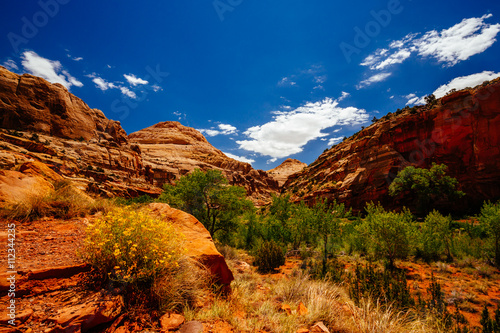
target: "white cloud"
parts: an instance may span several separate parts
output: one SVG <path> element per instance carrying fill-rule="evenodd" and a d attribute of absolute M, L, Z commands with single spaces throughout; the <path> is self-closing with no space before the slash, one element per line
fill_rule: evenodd
<path fill-rule="evenodd" d="M 390 75 L 391 77 L 392 73 L 384 72 L 386 73 L 379 73 L 372 76 L 362 81 L 357 85 L 357 89 L 361 89 L 371 85 L 375 83 L 380 82 L 386 80 Z"/>
<path fill-rule="evenodd" d="M 132 91 L 129 88 L 121 86 L 119 87 L 118 87 L 123 95 L 130 97 L 128 98 L 136 99 L 137 97 L 136 93 Z"/>
<path fill-rule="evenodd" d="M 224 154 L 228 157 L 236 160 L 242 162 L 251 164 L 255 162 L 255 160 L 247 158 L 242 156 L 238 156 L 233 154 L 224 152 Z"/>
<path fill-rule="evenodd" d="M 128 74 L 130 75 L 125 74 L 123 75 L 129 84 L 133 86 L 140 85 L 145 85 L 149 83 L 148 81 L 142 79 L 137 77 L 133 74 Z"/>
<path fill-rule="evenodd" d="M 422 57 L 432 57 L 445 66 L 450 67 L 475 55 L 483 52 L 493 45 L 496 41 L 496 37 L 500 30 L 500 24 L 491 24 L 485 23 L 485 20 L 492 17 L 492 14 L 488 14 L 481 17 L 464 19 L 459 23 L 449 28 L 440 31 L 434 30 L 429 31 L 423 34 L 410 34 L 400 40 L 392 41 L 387 48 L 379 49 L 365 58 L 361 65 L 366 66 L 373 70 L 382 70 L 392 65 L 402 63 L 414 53 Z"/>
<path fill-rule="evenodd" d="M 406 104 L 406 105 L 421 104 L 425 104 L 425 102 L 424 97 L 421 97 L 416 96 L 409 98 L 409 99 Z"/>
<path fill-rule="evenodd" d="M 21 55 L 23 69 L 30 73 L 43 78 L 52 83 L 60 83 L 68 89 L 72 86 L 82 87 L 84 83 L 82 83 L 72 76 L 65 70 L 63 68 L 60 62 L 47 59 L 40 56 L 36 53 L 32 51 L 26 51 Z"/>
<path fill-rule="evenodd" d="M 314 76 L 314 81 L 317 83 L 322 84 L 327 81 L 327 76 L 325 75 Z"/>
<path fill-rule="evenodd" d="M 290 79 L 292 78 L 284 77 L 278 82 L 278 86 L 282 87 L 293 86 L 298 84 Z"/>
<path fill-rule="evenodd" d="M 213 127 L 209 129 L 199 129 L 200 132 L 212 137 L 212 136 L 223 135 L 228 135 L 235 134 L 238 132 L 236 127 L 233 126 L 228 124 L 218 124 L 217 129 Z"/>
<path fill-rule="evenodd" d="M 338 101 L 341 101 L 350 96 L 350 93 L 342 91 L 341 95 L 338 99 Z"/>
<path fill-rule="evenodd" d="M 117 83 L 110 82 L 94 73 L 86 76 L 93 79 L 91 80 L 95 83 L 96 87 L 103 91 L 110 89 L 118 89 L 124 95 L 128 97 L 133 99 L 137 99 L 137 94 L 128 87 L 123 86 L 123 82 L 115 82 Z M 150 88 L 155 92 L 162 90 L 161 86 L 154 85 Z M 131 79 L 134 79 L 144 81 L 144 80 L 135 77 Z M 123 75 L 128 79 L 132 78 L 127 75 Z M 145 83 L 143 84 L 147 84 L 147 80 Z M 131 81 L 128 82 L 131 83 Z"/>
<path fill-rule="evenodd" d="M 307 104 L 289 112 L 277 111 L 272 121 L 259 126 L 255 126 L 247 129 L 244 133 L 249 139 L 237 141 L 239 148 L 258 153 L 272 158 L 271 162 L 279 158 L 283 158 L 301 152 L 306 144 L 313 140 L 327 136 L 329 135 L 321 131 L 334 126 L 355 125 L 365 123 L 369 117 L 365 110 L 352 107 L 344 108 L 338 107 L 338 101 L 330 98 L 327 98 L 321 101 Z"/>
<path fill-rule="evenodd" d="M 14 71 L 19 69 L 16 62 L 14 60 L 10 59 L 7 59 L 2 65 L 6 68 L 11 71 Z"/>
<path fill-rule="evenodd" d="M 489 81 L 494 79 L 500 76 L 500 73 L 496 73 L 492 71 L 483 71 L 483 72 L 470 75 L 466 76 L 458 77 L 452 80 L 448 83 L 439 87 L 435 90 L 433 94 L 438 98 L 445 96 L 450 90 L 454 89 L 459 90 L 463 89 L 467 87 L 473 87 L 483 83 L 485 81 Z"/>
<path fill-rule="evenodd" d="M 469 87 L 474 87 L 481 84 L 485 81 L 489 81 L 494 79 L 500 77 L 500 73 L 496 73 L 492 71 L 483 71 L 483 72 L 455 78 L 446 84 L 442 85 L 436 89 L 433 93 L 436 98 L 440 98 L 446 95 L 449 91 L 453 89 L 460 90 Z M 425 97 L 418 97 L 414 94 L 406 95 L 406 98 L 410 98 L 406 104 L 425 104 Z"/>
<path fill-rule="evenodd" d="M 114 88 L 118 89 L 118 87 L 116 84 L 109 82 L 102 78 L 96 75 L 98 74 L 94 73 L 85 76 L 92 78 L 92 80 L 96 85 L 96 87 L 103 91 L 105 91 L 108 89 L 114 89 Z"/>
<path fill-rule="evenodd" d="M 337 137 L 333 138 L 330 138 L 328 142 L 328 146 L 332 146 L 342 141 L 343 139 L 343 137 Z"/>

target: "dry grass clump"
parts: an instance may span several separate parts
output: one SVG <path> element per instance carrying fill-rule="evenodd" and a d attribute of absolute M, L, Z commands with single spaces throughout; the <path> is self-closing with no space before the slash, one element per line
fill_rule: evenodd
<path fill-rule="evenodd" d="M 71 181 L 65 180 L 54 182 L 53 188 L 44 193 L 31 193 L 25 197 L 22 201 L 7 204 L 0 209 L 0 216 L 9 220 L 33 220 L 45 217 L 52 217 L 66 219 L 82 216 L 99 211 L 106 211 L 110 209 L 109 204 L 102 200 L 95 200 L 90 197 L 75 187 Z"/>
<path fill-rule="evenodd" d="M 415 333 L 440 332 L 432 318 L 421 319 L 413 312 L 399 312 L 390 307 L 385 307 L 376 301 L 368 299 L 363 301 L 359 307 L 355 306 L 353 302 L 348 296 L 342 285 L 335 284 L 328 280 L 312 280 L 308 275 L 301 272 L 295 272 L 289 277 L 262 276 L 251 270 L 235 275 L 235 280 L 232 285 L 233 290 L 232 295 L 227 298 L 216 298 L 209 307 L 199 310 L 190 310 L 185 312 L 186 318 L 207 321 L 223 320 L 232 325 L 236 332 L 276 332 L 281 333 L 296 332 L 301 328 L 310 328 L 316 323 L 321 321 L 333 332 L 341 333 L 410 332 Z M 300 313 L 299 308 L 301 302 L 307 309 L 307 313 Z M 281 307 L 286 304 L 290 307 L 292 313 L 287 313 Z M 230 268 L 233 263 L 229 262 Z"/>
<path fill-rule="evenodd" d="M 159 309 L 162 313 L 170 311 L 182 310 L 188 308 L 199 307 L 204 300 L 210 297 L 211 278 L 207 269 L 201 264 L 190 258 L 184 256 L 178 260 L 179 267 L 155 279 L 152 287 L 152 291 L 157 299 Z"/>

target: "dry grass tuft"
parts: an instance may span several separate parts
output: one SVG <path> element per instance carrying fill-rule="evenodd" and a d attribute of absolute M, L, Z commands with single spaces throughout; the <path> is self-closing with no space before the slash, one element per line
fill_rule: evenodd
<path fill-rule="evenodd" d="M 185 256 L 178 261 L 179 267 L 173 271 L 158 278 L 153 282 L 152 290 L 158 300 L 159 306 L 159 310 L 163 313 L 169 311 L 177 311 L 189 308 L 195 308 L 201 306 L 202 302 L 210 297 L 210 291 L 211 279 L 208 270 L 204 266 L 190 258 Z"/>
<path fill-rule="evenodd" d="M 186 318 L 212 322 L 222 320 L 231 324 L 236 332 L 262 332 L 294 333 L 301 328 L 310 328 L 316 323 L 321 321 L 333 332 L 341 333 L 410 332 L 414 333 L 427 332 L 439 332 L 431 318 L 423 320 L 418 318 L 414 313 L 397 312 L 391 307 L 384 307 L 376 301 L 366 300 L 358 308 L 350 299 L 342 286 L 327 280 L 312 280 L 308 275 L 301 272 L 296 272 L 287 278 L 278 278 L 271 276 L 262 276 L 250 270 L 236 275 L 232 285 L 233 293 L 229 298 L 216 298 L 209 307 L 198 310 L 191 310 L 186 313 Z M 297 310 L 300 303 L 304 304 L 307 309 L 307 314 L 300 315 Z M 280 308 L 284 303 L 290 306 L 292 313 L 288 314 Z M 233 263 L 228 261 L 231 268 Z"/>
<path fill-rule="evenodd" d="M 75 187 L 71 181 L 63 180 L 54 183 L 53 188 L 45 193 L 31 193 L 22 201 L 8 204 L 1 208 L 0 212 L 0 216 L 9 220 L 17 220 L 21 221 L 38 219 L 44 217 L 52 217 L 64 219 L 68 219 L 80 216 L 80 218 L 90 213 L 94 213 L 98 211 L 107 211 L 110 209 L 109 204 L 102 200 L 95 200 L 90 197 Z"/>

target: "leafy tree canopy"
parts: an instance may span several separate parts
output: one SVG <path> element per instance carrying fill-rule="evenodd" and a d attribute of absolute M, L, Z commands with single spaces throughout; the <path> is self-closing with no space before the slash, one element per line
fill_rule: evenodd
<path fill-rule="evenodd" d="M 234 231 L 237 226 L 237 219 L 244 211 L 253 209 L 252 203 L 246 199 L 246 192 L 244 188 L 236 186 L 230 186 L 221 171 L 217 170 L 209 170 L 205 172 L 197 169 L 195 171 L 180 178 L 175 185 L 165 184 L 163 192 L 159 198 L 160 201 L 169 203 L 173 207 L 186 211 L 194 216 L 205 226 L 212 236 L 219 231 L 227 233 Z"/>
<path fill-rule="evenodd" d="M 415 195 L 418 203 L 418 209 L 420 213 L 425 213 L 429 212 L 433 201 L 444 196 L 450 200 L 464 196 L 465 193 L 457 189 L 458 181 L 454 178 L 446 175 L 447 166 L 443 164 L 437 164 L 433 163 L 431 169 L 426 169 L 409 166 L 399 172 L 397 176 L 389 187 L 389 194 L 392 196 L 397 196 L 401 194 L 406 194 Z"/>

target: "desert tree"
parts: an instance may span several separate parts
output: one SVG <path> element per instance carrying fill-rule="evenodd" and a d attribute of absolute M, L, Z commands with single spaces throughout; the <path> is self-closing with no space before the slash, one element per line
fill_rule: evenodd
<path fill-rule="evenodd" d="M 461 197 L 466 194 L 458 189 L 458 181 L 454 178 L 446 175 L 447 166 L 443 164 L 437 164 L 433 163 L 430 169 L 418 168 L 413 166 L 409 166 L 400 171 L 389 187 L 389 194 L 392 196 L 404 195 L 402 196 L 411 196 L 415 198 L 417 202 L 417 209 L 418 213 L 425 215 L 430 211 L 432 202 L 439 198 L 446 197 L 449 201 Z"/>
<path fill-rule="evenodd" d="M 186 211 L 196 217 L 207 229 L 213 238 L 218 231 L 227 234 L 235 230 L 237 226 L 238 217 L 244 212 L 253 208 L 252 203 L 246 199 L 246 192 L 244 188 L 236 186 L 230 186 L 221 171 L 217 170 L 209 170 L 205 172 L 197 169 L 192 172 L 182 177 L 173 185 L 168 184 L 164 185 L 163 191 L 159 198 L 160 201 L 169 203 L 173 207 Z"/>

